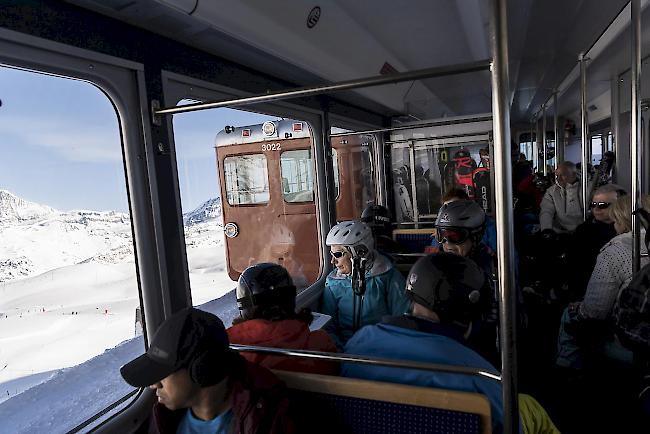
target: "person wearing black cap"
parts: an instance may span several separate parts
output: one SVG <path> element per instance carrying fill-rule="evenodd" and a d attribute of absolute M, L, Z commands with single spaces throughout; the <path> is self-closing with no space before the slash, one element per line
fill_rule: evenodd
<path fill-rule="evenodd" d="M 222 321 L 213 314 L 193 308 L 185 308 L 165 320 L 158 329 L 146 353 L 121 367 L 120 372 L 126 382 L 135 387 L 149 387 L 156 391 L 157 401 L 154 405 L 149 421 L 148 433 L 284 433 L 293 431 L 293 423 L 289 414 L 289 404 L 284 385 L 268 370 L 246 361 L 236 352 L 229 349 L 228 337 Z"/>

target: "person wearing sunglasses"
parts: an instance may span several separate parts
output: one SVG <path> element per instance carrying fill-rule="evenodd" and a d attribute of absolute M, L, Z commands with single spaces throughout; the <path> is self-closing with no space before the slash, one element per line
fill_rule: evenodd
<path fill-rule="evenodd" d="M 337 224 L 330 231 L 325 242 L 330 248 L 331 262 L 335 269 L 327 276 L 322 303 L 322 313 L 333 317 L 325 327 L 340 350 L 356 330 L 366 325 L 378 323 L 384 315 L 400 315 L 408 310 L 409 302 L 404 292 L 405 280 L 389 258 L 376 250 L 372 232 L 368 225 L 360 221 L 345 221 Z M 360 294 L 353 286 L 353 263 L 360 264 L 362 261 L 364 269 L 363 276 L 365 290 Z"/>
<path fill-rule="evenodd" d="M 569 368 L 570 372 L 580 371 L 593 363 L 595 354 L 616 354 L 620 346 L 614 339 L 611 324 L 614 306 L 619 293 L 629 284 L 633 276 L 632 258 L 633 243 L 631 213 L 631 196 L 623 196 L 609 207 L 609 215 L 613 222 L 617 235 L 605 244 L 598 255 L 595 266 L 591 275 L 582 301 L 570 304 L 564 312 L 561 319 L 556 364 L 563 368 Z M 649 263 L 646 246 L 641 242 L 641 268 Z M 650 195 L 641 195 L 641 207 L 650 212 Z"/>
<path fill-rule="evenodd" d="M 584 222 L 577 227 L 568 254 L 568 261 L 571 265 L 572 271 L 569 275 L 568 283 L 571 297 L 574 302 L 583 297 L 590 277 L 596 263 L 596 259 L 602 247 L 616 235 L 613 218 L 608 211 L 621 196 L 626 196 L 626 191 L 620 186 L 613 184 L 607 184 L 598 188 L 594 193 L 590 205 L 591 216 Z"/>

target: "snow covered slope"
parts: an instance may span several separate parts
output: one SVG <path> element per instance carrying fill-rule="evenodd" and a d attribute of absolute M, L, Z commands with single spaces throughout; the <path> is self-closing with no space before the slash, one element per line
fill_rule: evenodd
<path fill-rule="evenodd" d="M 3 190 L 0 226 L 0 368 L 0 419 L 4 421 L 10 416 L 14 422 L 12 432 L 39 432 L 42 428 L 51 432 L 65 432 L 73 426 L 57 429 L 52 424 L 38 425 L 39 415 L 33 414 L 34 408 L 47 409 L 26 395 L 26 400 L 17 401 L 22 393 L 40 384 L 38 391 L 57 390 L 56 396 L 49 396 L 50 401 L 60 401 L 63 395 L 76 400 L 77 386 L 86 390 L 79 398 L 100 390 L 108 392 L 92 408 L 104 402 L 110 402 L 127 388 L 116 375 L 115 366 L 125 359 L 112 353 L 98 363 L 104 368 L 100 382 L 89 389 L 86 384 L 93 375 L 87 375 L 69 368 L 89 360 L 95 360 L 97 355 L 136 335 L 135 310 L 139 303 L 135 263 L 133 254 L 130 219 L 127 214 L 108 211 L 80 211 L 60 212 L 48 207 L 27 202 Z M 218 199 L 211 199 L 184 217 L 188 224 L 185 228 L 187 252 L 193 303 L 197 305 L 217 299 L 235 287 L 226 272 L 220 211 Z M 60 415 L 64 420 L 74 412 L 74 420 L 87 417 L 63 402 Z M 142 351 L 142 339 L 134 348 L 129 353 Z M 15 414 L 15 405 L 22 409 L 20 414 Z M 64 382 L 61 376 L 69 372 L 69 376 Z M 234 307 L 234 300 L 228 300 L 228 306 Z M 34 420 L 22 420 L 23 416 Z"/>

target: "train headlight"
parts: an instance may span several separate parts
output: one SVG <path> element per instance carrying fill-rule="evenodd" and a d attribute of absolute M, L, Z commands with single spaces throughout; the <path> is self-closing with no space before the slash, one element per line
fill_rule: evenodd
<path fill-rule="evenodd" d="M 274 136 L 276 133 L 276 127 L 275 123 L 271 121 L 268 121 L 263 123 L 262 128 L 263 134 L 268 137 L 270 136 Z"/>
<path fill-rule="evenodd" d="M 230 238 L 233 238 L 237 236 L 239 232 L 239 229 L 236 223 L 230 222 L 225 225 L 224 230 L 225 235 Z"/>

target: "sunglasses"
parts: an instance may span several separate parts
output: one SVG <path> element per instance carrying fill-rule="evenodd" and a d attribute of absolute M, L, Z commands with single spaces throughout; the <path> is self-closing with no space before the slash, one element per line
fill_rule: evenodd
<path fill-rule="evenodd" d="M 608 209 L 611 204 L 612 203 L 604 202 L 591 202 L 590 207 L 591 208 L 597 208 L 601 210 Z"/>
<path fill-rule="evenodd" d="M 346 253 L 347 252 L 341 251 L 330 251 L 331 256 L 337 259 L 339 259 L 343 257 Z"/>
<path fill-rule="evenodd" d="M 441 228 L 436 229 L 436 241 L 441 244 L 445 242 L 449 242 L 453 244 L 461 244 L 469 238 L 470 234 L 467 229 L 459 228 L 447 229 Z"/>

